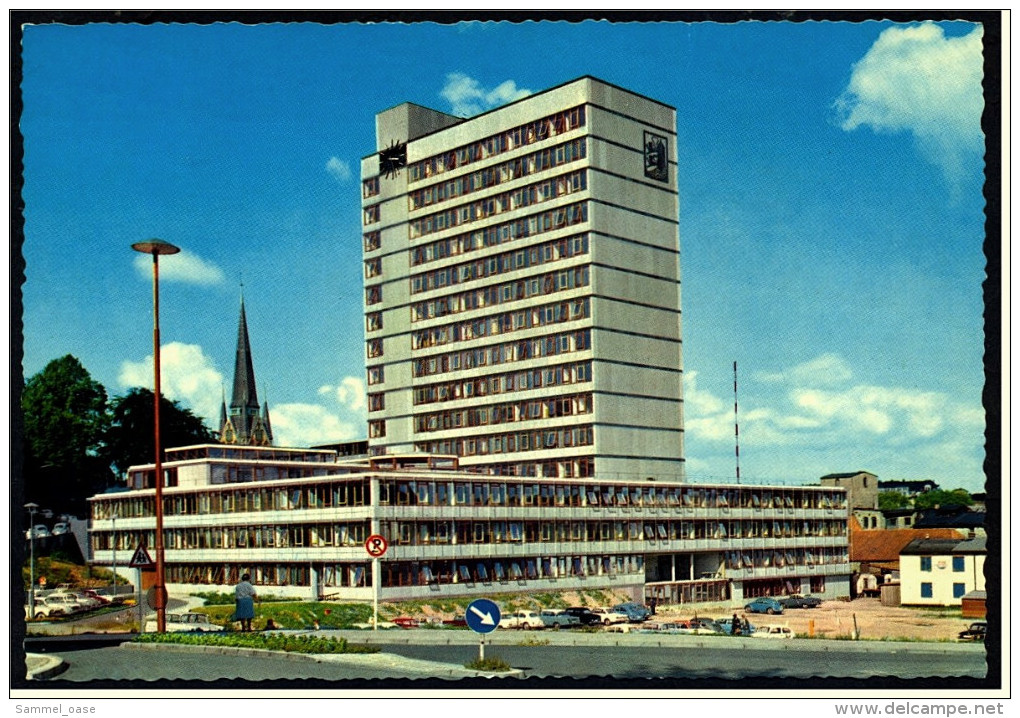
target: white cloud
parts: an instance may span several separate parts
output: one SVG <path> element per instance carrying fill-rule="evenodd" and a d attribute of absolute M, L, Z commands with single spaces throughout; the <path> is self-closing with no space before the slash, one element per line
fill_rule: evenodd
<path fill-rule="evenodd" d="M 275 444 L 279 446 L 292 447 L 319 445 L 364 438 L 364 430 L 360 428 L 360 423 L 345 422 L 339 416 L 320 405 L 300 403 L 290 403 L 270 406 L 270 414 Z"/>
<path fill-rule="evenodd" d="M 983 107 L 982 28 L 978 26 L 966 36 L 946 38 L 942 28 L 930 22 L 904 27 L 892 27 L 884 31 L 862 59 L 855 64 L 849 84 L 835 104 L 842 115 L 842 128 L 848 132 L 866 125 L 879 132 L 911 132 L 927 159 L 940 167 L 951 182 L 959 177 L 968 158 L 980 155 L 984 148 L 980 122 Z"/>
<path fill-rule="evenodd" d="M 364 380 L 358 377 L 345 376 L 338 386 L 326 385 L 319 388 L 318 393 L 322 395 L 333 395 L 338 402 L 352 412 L 364 413 L 366 406 L 366 389 Z"/>
<path fill-rule="evenodd" d="M 161 280 L 174 281 L 208 286 L 218 284 L 224 281 L 225 275 L 219 267 L 183 249 L 179 254 L 162 256 L 159 261 L 159 275 Z M 134 265 L 140 276 L 151 281 L 153 272 L 152 259 L 150 255 L 138 254 L 134 260 Z"/>
<path fill-rule="evenodd" d="M 350 167 L 348 163 L 334 156 L 326 162 L 326 171 L 341 183 L 345 183 L 351 179 L 352 175 Z"/>
<path fill-rule="evenodd" d="M 170 400 L 176 401 L 203 419 L 211 429 L 218 429 L 219 414 L 222 402 L 223 376 L 204 353 L 200 346 L 173 342 L 162 346 L 160 354 L 161 368 L 161 393 Z M 151 354 L 140 361 L 122 361 L 118 380 L 123 388 L 143 387 L 152 390 L 154 377 L 153 358 Z"/>
<path fill-rule="evenodd" d="M 447 74 L 446 83 L 440 94 L 444 98 L 450 102 L 452 114 L 463 117 L 474 116 L 494 107 L 526 97 L 533 93 L 529 90 L 517 88 L 514 81 L 508 80 L 492 89 L 486 89 L 476 80 L 462 73 Z"/>

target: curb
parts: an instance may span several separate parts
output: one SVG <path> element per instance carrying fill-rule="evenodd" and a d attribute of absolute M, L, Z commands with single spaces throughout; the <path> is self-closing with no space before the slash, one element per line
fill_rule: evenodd
<path fill-rule="evenodd" d="M 26 656 L 27 678 L 30 680 L 45 680 L 61 673 L 66 670 L 68 666 L 60 657 L 28 653 Z"/>
<path fill-rule="evenodd" d="M 162 643 L 139 643 L 127 642 L 121 646 L 134 650 L 165 650 L 224 655 L 236 655 L 254 657 L 272 657 L 297 662 L 328 663 L 357 663 L 363 665 L 374 665 L 383 670 L 388 668 L 407 673 L 419 673 L 425 676 L 439 678 L 449 677 L 454 678 L 523 678 L 525 671 L 518 669 L 499 673 L 474 670 L 457 665 L 410 658 L 385 653 L 367 654 L 305 654 L 261 649 Z"/>

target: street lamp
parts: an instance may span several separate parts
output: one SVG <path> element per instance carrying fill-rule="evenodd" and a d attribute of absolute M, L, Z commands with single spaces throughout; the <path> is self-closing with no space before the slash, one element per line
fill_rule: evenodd
<path fill-rule="evenodd" d="M 23 507 L 28 510 L 30 518 L 29 528 L 30 548 L 30 574 L 29 597 L 29 611 L 30 617 L 35 618 L 35 588 L 34 565 L 34 514 L 39 507 L 36 503 L 27 503 Z"/>
<path fill-rule="evenodd" d="M 160 346 L 159 323 L 158 259 L 160 255 L 169 255 L 181 252 L 178 247 L 158 239 L 152 239 L 133 244 L 131 249 L 146 254 L 151 254 L 153 262 L 153 304 L 154 328 L 153 332 L 154 372 L 154 431 L 155 453 L 155 515 L 156 523 L 155 532 L 156 574 L 153 589 L 157 623 L 157 632 L 162 633 L 166 631 L 166 616 L 167 594 L 165 585 L 164 548 L 162 527 L 163 521 L 162 488 L 163 480 L 160 435 Z"/>

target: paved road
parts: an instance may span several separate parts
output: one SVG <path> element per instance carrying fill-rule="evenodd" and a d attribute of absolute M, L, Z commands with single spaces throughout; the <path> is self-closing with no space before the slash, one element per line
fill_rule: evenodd
<path fill-rule="evenodd" d="M 769 646 L 748 642 L 720 647 L 707 647 L 705 642 L 679 642 L 668 645 L 617 644 L 604 638 L 575 646 L 571 637 L 557 637 L 548 645 L 516 645 L 529 637 L 502 638 L 486 646 L 486 656 L 499 656 L 522 671 L 522 677 L 609 677 L 638 684 L 649 678 L 727 680 L 742 679 L 751 687 L 767 687 L 774 679 L 808 679 L 833 677 L 855 679 L 882 677 L 905 679 L 940 677 L 984 678 L 986 672 L 985 655 L 980 646 L 931 644 L 865 645 L 830 641 Z M 386 638 L 403 642 L 382 644 L 383 652 L 372 656 L 345 656 L 316 662 L 307 658 L 239 654 L 234 652 L 198 653 L 172 646 L 119 647 L 59 651 L 68 668 L 54 680 L 78 682 L 167 679 L 210 681 L 235 679 L 265 681 L 294 679 L 336 681 L 382 678 L 463 678 L 471 675 L 458 668 L 478 655 L 478 642 L 471 634 L 459 635 L 449 644 L 439 643 L 436 635 L 416 637 L 403 632 Z"/>

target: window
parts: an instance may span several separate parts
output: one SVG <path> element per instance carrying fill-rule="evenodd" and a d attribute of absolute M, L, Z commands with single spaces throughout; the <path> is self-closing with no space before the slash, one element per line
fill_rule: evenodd
<path fill-rule="evenodd" d="M 921 582 L 921 598 L 932 598 L 933 594 L 932 582 Z"/>
<path fill-rule="evenodd" d="M 922 556 L 920 559 L 920 570 L 923 572 L 932 572 L 932 557 L 928 556 Z"/>
<path fill-rule="evenodd" d="M 953 583 L 953 598 L 962 598 L 966 592 L 966 588 L 964 583 Z"/>
<path fill-rule="evenodd" d="M 952 568 L 953 572 L 963 572 L 965 569 L 965 560 L 963 556 L 954 556 L 952 559 Z"/>

